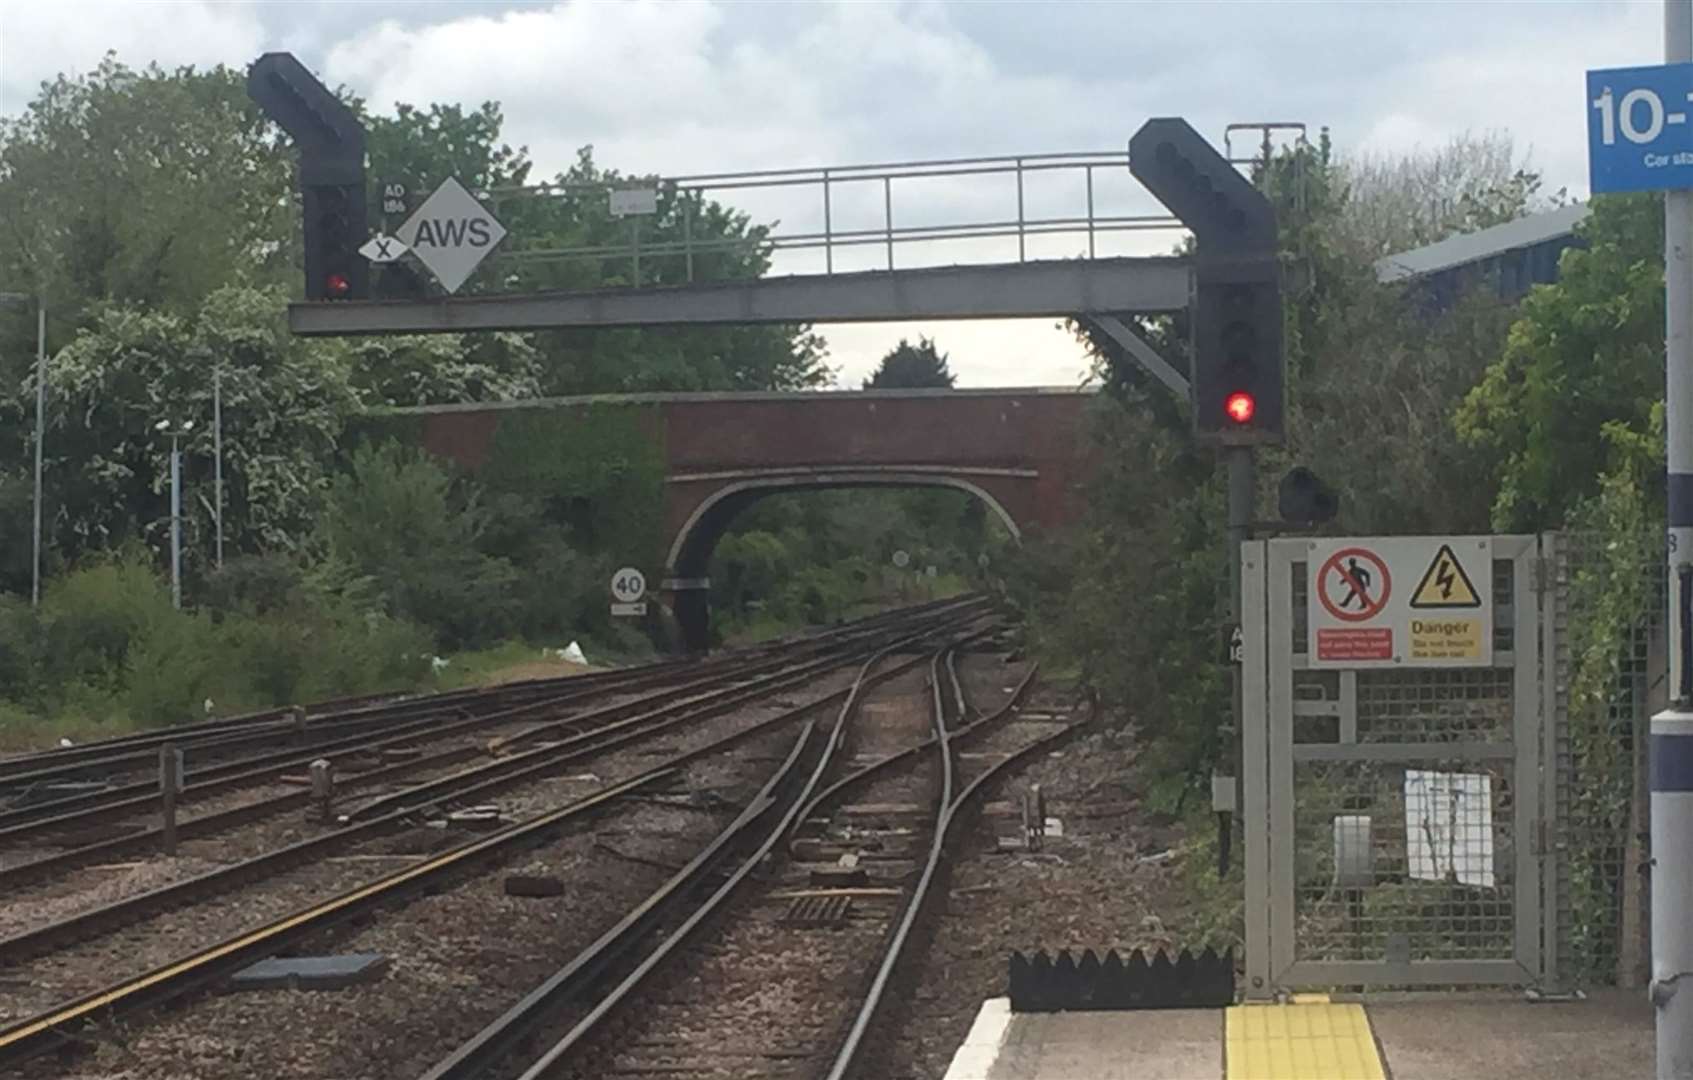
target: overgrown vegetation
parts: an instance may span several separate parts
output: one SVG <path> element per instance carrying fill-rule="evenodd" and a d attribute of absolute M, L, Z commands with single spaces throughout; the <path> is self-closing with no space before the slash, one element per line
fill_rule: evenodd
<path fill-rule="evenodd" d="M 1575 912 L 1578 960 L 1591 969 L 1613 949 L 1632 777 L 1625 731 L 1634 692 L 1618 674 L 1660 600 L 1651 583 L 1662 533 L 1662 210 L 1656 196 L 1600 198 L 1580 230 L 1583 246 L 1565 253 L 1560 284 L 1536 288 L 1520 305 L 1507 305 L 1483 285 L 1450 305 L 1378 281 L 1371 260 L 1393 249 L 1496 223 L 1555 204 L 1500 138 L 1490 136 L 1396 163 L 1335 161 L 1326 141 L 1281 152 L 1256 177 L 1279 211 L 1285 263 L 1289 441 L 1281 452 L 1261 455 L 1259 507 L 1273 506 L 1273 483 L 1292 463 L 1313 466 L 1341 495 L 1342 513 L 1325 531 L 1346 534 L 1572 530 L 1592 555 L 1572 583 L 1571 749 L 1578 789 L 1570 809 Z M 1073 667 L 1112 700 L 1126 703 L 1169 782 L 1148 793 L 1153 802 L 1186 809 L 1203 830 L 1206 776 L 1230 751 L 1218 735 L 1228 711 L 1224 642 L 1223 494 L 1216 462 L 1187 439 L 1184 410 L 1105 343 L 1092 343 L 1105 386 L 1094 428 L 1101 466 L 1086 494 L 1084 527 L 1035 551 L 1008 588 L 1041 651 Z M 1180 355 L 1187 335 L 1179 324 L 1148 322 L 1142 330 L 1166 352 Z M 1195 871 L 1214 888 L 1214 870 Z"/>

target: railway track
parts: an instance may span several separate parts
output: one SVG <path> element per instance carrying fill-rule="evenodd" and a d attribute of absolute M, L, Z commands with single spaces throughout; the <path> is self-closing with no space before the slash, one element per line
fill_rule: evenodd
<path fill-rule="evenodd" d="M 375 830 L 398 826 L 448 799 L 471 799 L 618 746 L 628 745 L 707 714 L 814 683 L 821 673 L 872 650 L 866 636 L 901 633 L 897 647 L 909 647 L 922 637 L 983 614 L 978 603 L 927 607 L 916 619 L 880 620 L 861 632 L 822 636 L 832 643 L 817 654 L 762 674 L 595 726 L 568 720 L 583 730 L 495 763 L 458 773 L 454 783 L 437 790 L 426 785 L 372 817 L 297 845 L 93 911 L 0 944 L 0 957 L 35 955 L 167 906 L 188 903 L 213 891 L 234 886 L 292 860 L 309 859 Z M 228 971 L 343 921 L 400 901 L 422 889 L 439 889 L 444 878 L 506 853 L 569 823 L 595 813 L 693 761 L 780 726 L 847 696 L 851 690 L 826 694 L 712 744 L 676 756 L 593 795 L 455 847 L 449 851 L 145 973 L 80 996 L 0 1032 L 0 1063 L 19 1061 L 74 1038 L 78 1028 L 92 1021 L 149 1007 L 222 978 Z"/>
<path fill-rule="evenodd" d="M 504 707 L 463 718 L 427 720 L 403 725 L 406 730 L 340 740 L 335 743 L 189 774 L 179 807 L 246 787 L 269 784 L 321 757 L 330 761 L 337 774 L 337 789 L 343 794 L 384 789 L 422 773 L 440 770 L 490 754 L 489 745 L 476 737 L 493 729 L 535 720 L 537 725 L 503 738 L 499 750 L 544 740 L 596 723 L 607 723 L 683 696 L 776 669 L 802 655 L 820 656 L 854 641 L 870 640 L 883 631 L 883 616 L 786 646 L 684 667 L 663 665 L 578 688 L 578 678 L 551 681 L 531 692 L 545 695 L 517 705 L 506 705 L 510 698 L 496 691 L 488 700 Z M 137 825 L 112 836 L 90 835 L 100 824 L 155 815 L 158 805 L 156 786 L 140 783 L 100 797 L 78 798 L 79 808 L 44 815 L 40 806 L 0 815 L 0 850 L 62 844 L 62 851 L 0 867 L 0 892 L 6 892 L 78 866 L 154 850 L 163 839 L 160 825 Z M 176 834 L 183 839 L 201 838 L 308 805 L 312 797 L 308 790 L 297 789 L 180 822 Z M 549 720 L 547 715 L 619 691 L 627 693 L 653 686 L 669 686 L 669 692 L 649 691 L 623 703 Z M 444 748 L 387 763 L 387 752 L 413 751 L 445 741 Z M 970 608 L 972 602 L 919 609 L 912 617 Z"/>
<path fill-rule="evenodd" d="M 853 1070 L 897 973 L 913 928 L 929 904 L 954 824 L 969 800 L 1008 765 L 1071 734 L 1075 726 L 1050 716 L 1027 722 L 1017 719 L 1017 705 L 1033 682 L 1032 670 L 1001 707 L 984 716 L 971 707 L 955 666 L 956 642 L 929 657 L 931 737 L 864 766 L 825 786 L 864 694 L 855 688 L 826 735 L 809 725 L 753 804 L 690 863 L 614 929 L 563 966 L 524 999 L 424 1074 L 426 1080 L 510 1077 L 661 1075 L 844 1077 Z M 689 993 L 679 1000 L 655 999 L 647 986 L 681 980 L 673 967 L 694 937 L 717 918 L 730 918 L 738 929 L 747 919 L 723 914 L 737 890 L 753 890 L 753 873 L 785 841 L 802 842 L 801 831 L 816 828 L 821 810 L 871 783 L 884 783 L 931 757 L 933 788 L 929 843 L 906 870 L 882 866 L 908 883 L 903 887 L 807 889 L 807 870 L 793 861 L 762 892 L 764 900 L 791 900 L 781 918 L 759 922 L 751 937 L 721 946 L 726 955 L 760 958 L 754 984 L 703 994 L 699 977 L 688 978 Z M 797 975 L 769 962 L 774 955 L 794 957 L 826 986 L 832 983 L 836 1021 L 818 1021 L 815 1015 L 740 1015 L 722 1028 L 698 1021 L 722 1004 L 777 992 Z M 880 957 L 859 981 L 802 943 L 807 934 L 831 926 L 857 944 L 859 958 Z M 992 735 L 1015 750 L 980 750 L 965 769 L 957 767 L 955 742 L 975 742 Z M 853 897 L 871 900 L 852 931 L 843 930 Z M 846 1007 L 838 990 L 843 983 L 860 987 L 856 1008 Z M 622 976 L 610 992 L 597 993 L 609 971 Z M 539 1053 L 522 1051 L 526 1045 L 545 1045 Z"/>
<path fill-rule="evenodd" d="M 169 743 L 184 751 L 191 763 L 217 760 L 239 750 L 313 743 L 406 720 L 478 708 L 491 710 L 523 704 L 558 692 L 605 688 L 646 682 L 727 662 L 766 656 L 852 630 L 868 629 L 900 615 L 884 613 L 831 629 L 801 633 L 743 648 L 707 661 L 680 659 L 564 677 L 523 680 L 495 687 L 468 688 L 422 695 L 397 691 L 336 699 L 300 707 L 275 708 L 236 716 L 197 721 L 75 746 L 0 756 L 0 804 L 17 804 L 0 812 L 0 827 L 26 818 L 7 819 L 12 809 L 52 802 L 59 811 L 74 807 L 57 799 L 30 798 L 31 790 L 60 781 L 114 778 L 156 769 L 158 747 Z M 945 600 L 903 610 L 908 614 L 956 602 Z"/>

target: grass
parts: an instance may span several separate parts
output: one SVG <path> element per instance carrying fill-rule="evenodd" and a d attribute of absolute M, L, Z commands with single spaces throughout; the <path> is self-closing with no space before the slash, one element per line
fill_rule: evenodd
<path fill-rule="evenodd" d="M 658 655 L 650 646 L 630 640 L 611 643 L 578 637 L 577 641 L 588 661 L 586 667 L 559 660 L 552 651 L 567 646 L 569 641 L 545 644 L 522 640 L 507 641 L 491 647 L 458 653 L 445 657 L 447 664 L 434 678 L 428 689 L 448 690 L 530 678 L 543 678 L 585 673 L 593 670 L 651 662 Z"/>
<path fill-rule="evenodd" d="M 104 705 L 91 696 L 47 715 L 32 712 L 14 703 L 0 700 L 0 753 L 23 752 L 55 747 L 62 737 L 78 744 L 135 733 L 141 728 L 117 702 L 108 700 Z"/>

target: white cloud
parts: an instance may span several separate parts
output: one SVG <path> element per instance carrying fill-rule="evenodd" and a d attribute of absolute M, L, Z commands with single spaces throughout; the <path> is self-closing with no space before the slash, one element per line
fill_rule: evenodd
<path fill-rule="evenodd" d="M 529 146 L 541 176 L 568 166 L 578 146 L 593 143 L 598 161 L 626 172 L 693 173 L 1001 154 L 1120 149 L 1146 116 L 1184 115 L 1213 140 L 1231 120 L 1290 119 L 1330 127 L 1340 153 L 1432 147 L 1463 131 L 1508 129 L 1554 187 L 1585 191 L 1584 69 L 1653 62 L 1661 55 L 1660 6 L 1604 0 L 1550 4 L 1420 3 L 1219 3 L 1047 4 L 629 2 L 552 4 L 287 2 L 248 7 L 191 0 L 171 4 L 0 0 L 0 110 L 15 111 L 38 78 L 91 66 L 110 45 L 129 63 L 248 62 L 266 41 L 294 47 L 331 82 L 345 82 L 380 109 L 401 101 L 502 102 L 508 141 Z M 1070 383 L 1086 363 L 1067 337 L 1038 325 L 941 323 L 931 326 L 829 328 L 837 359 L 857 378 L 901 335 L 936 335 L 966 382 Z M 895 195 L 896 220 L 907 225 L 1014 215 L 1014 190 L 997 179 L 901 185 Z M 822 199 L 815 190 L 723 195 L 761 221 L 779 218 L 789 230 L 819 225 Z M 878 191 L 836 189 L 836 224 L 878 227 L 882 220 Z M 982 243 L 900 253 L 900 265 L 1003 257 L 1006 246 Z M 1082 195 L 1074 182 L 1043 189 L 1030 181 L 1029 213 L 1074 213 Z M 1152 210 L 1145 194 L 1118 174 L 1118 185 L 1103 213 Z M 1076 254 L 1086 242 L 1065 237 L 1043 254 Z M 867 247 L 845 265 L 871 265 L 878 252 Z M 1145 245 L 1167 251 L 1171 239 L 1153 235 Z"/>
<path fill-rule="evenodd" d="M 844 388 L 857 388 L 874 371 L 883 356 L 902 339 L 915 343 L 921 336 L 931 338 L 940 352 L 944 353 L 960 387 L 1045 386 L 1078 386 L 1087 375 L 1088 359 L 1059 319 L 1019 319 L 1015 320 L 836 324 L 817 327 L 828 341 L 839 384 Z"/>
<path fill-rule="evenodd" d="M 72 75 L 94 68 L 109 50 L 118 50 L 120 60 L 138 68 L 154 61 L 162 66 L 227 64 L 241 66 L 251 62 L 263 48 L 264 34 L 254 8 L 209 0 L 183 0 L 166 5 L 107 0 L 81 0 L 44 3 L 31 0 L 0 0 L 0 114 L 18 113 L 33 96 L 39 84 L 62 73 Z"/>

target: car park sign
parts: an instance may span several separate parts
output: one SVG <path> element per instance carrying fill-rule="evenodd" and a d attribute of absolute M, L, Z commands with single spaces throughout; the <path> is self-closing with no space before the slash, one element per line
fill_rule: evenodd
<path fill-rule="evenodd" d="M 1693 62 L 1589 71 L 1587 77 L 1590 187 L 1593 194 L 1686 188 L 1693 186 Z"/>

